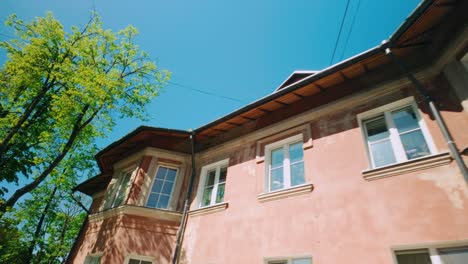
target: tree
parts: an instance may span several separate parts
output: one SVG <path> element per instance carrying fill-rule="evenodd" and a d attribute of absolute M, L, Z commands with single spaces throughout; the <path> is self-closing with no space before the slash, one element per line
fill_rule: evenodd
<path fill-rule="evenodd" d="M 145 106 L 168 80 L 170 75 L 167 71 L 161 70 L 150 60 L 148 54 L 140 50 L 133 42 L 138 30 L 131 26 L 117 32 L 103 29 L 100 17 L 95 14 L 83 28 L 73 27 L 70 32 L 66 32 L 60 22 L 50 12 L 46 17 L 38 18 L 27 24 L 12 14 L 5 23 L 15 30 L 16 39 L 0 42 L 0 47 L 6 50 L 8 59 L 0 70 L 0 181 L 17 182 L 21 178 L 28 178 L 30 182 L 21 187 L 0 204 L 0 216 L 15 204 L 19 198 L 35 189 L 52 173 L 56 172 L 61 162 L 75 149 L 84 149 L 88 146 L 92 146 L 96 138 L 104 136 L 114 126 L 116 118 L 135 117 L 142 119 L 146 117 Z M 4 196 L 4 192 L 0 191 L 0 197 Z"/>
<path fill-rule="evenodd" d="M 0 263 L 49 263 L 62 263 L 66 258 L 74 240 L 77 236 L 81 225 L 83 221 L 86 217 L 86 213 L 75 203 L 70 198 L 69 182 L 63 180 L 63 177 L 50 181 L 52 177 L 31 192 L 29 197 L 21 202 L 8 214 L 1 219 L 5 223 L 12 223 L 8 226 L 1 226 L 0 233 L 5 233 L 9 238 L 4 240 L 0 239 Z M 21 231 L 13 232 L 20 229 Z"/>

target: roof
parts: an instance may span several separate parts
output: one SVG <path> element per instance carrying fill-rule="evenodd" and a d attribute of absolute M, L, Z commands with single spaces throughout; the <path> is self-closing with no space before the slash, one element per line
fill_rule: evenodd
<path fill-rule="evenodd" d="M 412 60 L 419 65 L 429 62 L 431 58 L 447 41 L 448 36 L 447 29 L 453 31 L 455 26 L 465 21 L 464 15 L 468 9 L 468 1 L 424 0 L 389 38 L 380 45 L 319 71 L 295 71 L 277 88 L 275 92 L 264 97 L 194 130 L 195 140 L 199 142 L 211 141 L 223 135 L 217 142 L 230 140 L 225 134 L 240 127 L 245 128 L 247 124 L 251 124 L 269 116 L 277 116 L 277 118 L 284 118 L 288 115 L 268 115 L 274 112 L 278 112 L 292 104 L 298 104 L 302 101 L 307 102 L 301 107 L 297 107 L 297 111 L 302 111 L 307 107 L 315 107 L 307 101 L 332 90 L 347 88 L 348 93 L 356 92 L 361 83 L 357 85 L 350 85 L 355 80 L 364 76 L 378 73 L 383 68 L 391 68 L 398 72 L 394 66 L 388 66 L 391 62 L 384 52 L 389 46 L 398 57 L 408 58 L 417 53 L 422 54 Z M 182 152 L 189 153 L 190 149 L 187 138 L 192 134 L 188 131 L 142 126 L 100 151 L 96 156 L 99 166 L 103 172 L 111 170 L 110 164 L 120 158 L 123 153 L 130 153 L 144 146 L 161 146 Z M 79 185 L 75 188 L 83 192 L 87 182 Z M 260 124 L 255 124 L 255 129 L 268 125 L 268 121 Z M 318 103 L 325 104 L 326 100 L 320 99 Z M 164 137 L 164 140 L 158 141 L 158 137 Z M 278 119 L 272 118 L 270 123 Z M 201 147 L 208 148 L 209 144 Z M 427 49 L 428 45 L 431 45 L 431 49 Z"/>

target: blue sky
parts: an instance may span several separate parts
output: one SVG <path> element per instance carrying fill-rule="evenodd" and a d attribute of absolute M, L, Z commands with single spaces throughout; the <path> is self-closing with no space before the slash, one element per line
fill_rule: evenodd
<path fill-rule="evenodd" d="M 71 25 L 82 25 L 86 23 L 94 6 L 102 17 L 105 27 L 117 30 L 131 24 L 139 28 L 140 34 L 136 41 L 138 45 L 149 53 L 159 66 L 173 73 L 171 84 L 147 107 L 152 119 L 146 123 L 136 120 L 120 120 L 108 138 L 99 140 L 99 145 L 103 147 L 123 136 L 142 124 L 154 126 L 181 129 L 196 128 L 269 94 L 295 70 L 319 70 L 329 66 L 347 0 L 324 0 L 282 1 L 278 0 L 234 1 L 205 0 L 193 1 L 167 0 L 115 1 L 87 0 L 74 1 L 52 0 L 3 0 L 0 9 L 0 20 L 4 21 L 7 15 L 14 13 L 26 21 L 50 11 L 69 29 Z M 377 45 L 396 29 L 418 4 L 419 0 L 378 1 L 372 0 L 350 0 L 347 14 L 333 64 Z M 11 31 L 1 23 L 0 34 L 11 35 Z M 206 95 L 195 90 L 201 90 L 221 96 Z M 0 64 L 5 60 L 4 54 L 0 54 Z M 351 31 L 351 24 L 355 15 L 354 24 Z M 222 96 L 237 99 L 231 101 Z"/>

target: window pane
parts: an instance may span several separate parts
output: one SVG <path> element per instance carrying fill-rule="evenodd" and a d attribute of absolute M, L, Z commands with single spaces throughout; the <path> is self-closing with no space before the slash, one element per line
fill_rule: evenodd
<path fill-rule="evenodd" d="M 282 147 L 278 149 L 274 150 L 271 151 L 271 164 L 272 168 L 278 167 L 283 165 L 284 156 Z"/>
<path fill-rule="evenodd" d="M 283 168 L 282 167 L 280 168 L 271 170 L 270 189 L 272 191 L 285 188 L 284 187 L 283 172 Z"/>
<path fill-rule="evenodd" d="M 297 142 L 299 143 L 291 144 L 289 147 L 289 152 L 290 162 L 292 163 L 298 161 L 302 161 L 303 159 L 303 146 L 302 148 L 303 143 L 301 142 Z"/>
<path fill-rule="evenodd" d="M 85 264 L 100 264 L 101 260 L 101 256 L 87 256 L 85 260 Z"/>
<path fill-rule="evenodd" d="M 225 184 L 223 183 L 224 184 L 219 184 L 218 186 L 216 199 L 216 203 L 220 203 L 224 201 L 224 194 L 225 188 Z"/>
<path fill-rule="evenodd" d="M 211 170 L 212 171 L 209 171 L 207 176 L 206 185 L 204 186 L 213 186 L 214 184 L 216 174 L 216 170 Z"/>
<path fill-rule="evenodd" d="M 291 186 L 294 186 L 305 183 L 304 170 L 304 166 L 303 162 L 300 162 L 293 164 L 290 166 L 291 174 Z"/>
<path fill-rule="evenodd" d="M 311 263 L 311 258 L 303 258 L 299 259 L 294 259 L 292 260 L 292 264 L 311 264 L 312 262 Z"/>
<path fill-rule="evenodd" d="M 167 173 L 166 180 L 173 181 L 175 181 L 177 170 L 175 169 L 168 169 Z"/>
<path fill-rule="evenodd" d="M 439 252 L 440 256 L 443 261 L 444 264 L 464 264 L 468 263 L 468 248 L 464 246 L 464 248 L 440 249 Z"/>
<path fill-rule="evenodd" d="M 222 167 L 220 172 L 219 181 L 221 183 L 226 181 L 227 169 L 227 167 Z"/>
<path fill-rule="evenodd" d="M 130 259 L 128 263 L 131 264 L 140 264 L 140 261 L 135 259 Z"/>
<path fill-rule="evenodd" d="M 174 183 L 175 182 L 165 181 L 164 186 L 161 192 L 163 194 L 167 195 L 171 195 L 172 190 Z"/>
<path fill-rule="evenodd" d="M 285 260 L 278 260 L 274 261 L 269 261 L 268 264 L 287 264 L 287 261 Z"/>
<path fill-rule="evenodd" d="M 421 130 L 417 130 L 401 135 L 400 135 L 402 143 L 404 147 L 406 155 L 408 159 L 412 159 L 428 155 L 430 154 L 430 151 L 422 134 Z"/>
<path fill-rule="evenodd" d="M 380 142 L 374 143 L 370 145 L 370 149 L 374 163 L 374 167 L 378 167 L 394 163 L 396 162 L 395 156 L 394 155 L 392 146 L 390 140 L 386 140 Z"/>
<path fill-rule="evenodd" d="M 151 189 L 151 193 L 149 197 L 146 205 L 147 207 L 167 209 L 169 205 L 170 198 L 172 194 L 173 189 L 177 175 L 177 170 L 175 169 L 160 166 L 156 174 L 156 178 Z"/>
<path fill-rule="evenodd" d="M 156 177 L 157 179 L 161 179 L 164 180 L 166 176 L 167 172 L 167 168 L 163 167 L 159 167 L 157 172 Z"/>
<path fill-rule="evenodd" d="M 399 133 L 414 129 L 419 128 L 418 120 L 412 108 L 413 107 L 405 107 L 405 108 L 392 112 L 392 116 Z"/>
<path fill-rule="evenodd" d="M 152 262 L 148 261 L 141 261 L 140 264 L 152 264 Z"/>
<path fill-rule="evenodd" d="M 160 195 L 160 197 L 158 203 L 157 208 L 167 209 L 168 208 L 170 196 L 168 195 Z"/>
<path fill-rule="evenodd" d="M 161 192 L 162 187 L 164 182 L 162 181 L 164 180 L 156 179 L 154 183 L 151 191 L 154 192 L 159 192 L 157 193 Z"/>
<path fill-rule="evenodd" d="M 383 116 L 379 118 L 365 123 L 366 128 L 368 137 L 367 138 L 369 142 L 374 142 L 380 140 L 385 139 L 389 137 L 389 132 L 386 125 L 384 117 Z"/>
<path fill-rule="evenodd" d="M 125 196 L 129 183 L 131 176 L 131 174 L 129 173 L 125 173 L 123 176 L 123 178 L 120 184 L 120 188 L 116 194 L 116 196 L 115 200 L 113 204 L 114 207 L 119 206 L 123 203 Z"/>
<path fill-rule="evenodd" d="M 209 187 L 205 188 L 203 195 L 202 204 L 202 206 L 206 206 L 211 204 L 211 196 L 213 189 L 213 187 Z"/>
<path fill-rule="evenodd" d="M 413 253 L 397 253 L 397 263 L 400 264 L 432 264 L 428 252 L 417 252 Z"/>
<path fill-rule="evenodd" d="M 148 199 L 146 206 L 149 207 L 155 208 L 157 204 L 157 200 L 159 196 L 159 195 L 155 193 L 151 193 Z"/>

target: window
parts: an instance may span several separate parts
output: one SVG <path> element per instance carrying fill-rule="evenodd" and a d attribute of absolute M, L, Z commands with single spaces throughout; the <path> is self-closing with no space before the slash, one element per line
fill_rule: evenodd
<path fill-rule="evenodd" d="M 301 258 L 293 258 L 277 259 L 268 261 L 267 264 L 312 264 L 312 259 L 309 257 L 305 257 Z"/>
<path fill-rule="evenodd" d="M 101 262 L 101 260 L 102 256 L 100 255 L 90 255 L 86 256 L 84 264 L 100 264 Z"/>
<path fill-rule="evenodd" d="M 205 207 L 225 202 L 224 201 L 225 185 L 226 181 L 228 164 L 228 159 L 227 159 L 203 167 L 202 170 L 199 185 L 199 207 Z"/>
<path fill-rule="evenodd" d="M 107 204 L 106 209 L 121 206 L 124 201 L 125 200 L 132 174 L 132 171 L 128 170 L 130 171 L 124 171 L 120 172 L 116 186 L 113 191 L 111 197 L 111 198 Z"/>
<path fill-rule="evenodd" d="M 415 250 L 404 250 L 395 252 L 397 264 L 464 264 L 468 263 L 468 246 L 463 246 L 461 247 L 437 248 L 432 247 L 428 248 Z"/>
<path fill-rule="evenodd" d="M 171 200 L 175 184 L 176 183 L 177 169 L 164 166 L 159 166 L 157 169 L 156 175 L 154 179 L 146 205 L 147 207 L 163 209 L 169 209 Z"/>
<path fill-rule="evenodd" d="M 266 167 L 267 183 L 266 189 L 269 191 L 274 191 L 288 188 L 305 183 L 304 166 L 303 145 L 302 134 L 300 134 L 265 146 Z"/>
<path fill-rule="evenodd" d="M 128 262 L 128 264 L 152 264 L 152 262 L 150 261 L 142 260 L 138 259 L 130 258 Z"/>
<path fill-rule="evenodd" d="M 404 251 L 398 252 L 396 253 L 397 263 L 400 264 L 432 264 L 428 250 L 410 250 L 408 251 Z"/>
<path fill-rule="evenodd" d="M 412 103 L 412 98 L 407 98 L 386 106 L 370 111 L 371 117 L 360 118 L 364 133 L 368 151 L 372 167 L 375 168 L 406 161 L 425 156 L 430 155 L 435 153 L 435 148 L 433 145 L 423 121 L 419 118 L 416 106 Z M 364 116 L 369 116 L 365 112 Z"/>
<path fill-rule="evenodd" d="M 127 261 L 123 263 L 130 264 L 153 264 L 154 262 L 154 258 L 152 257 L 147 256 L 133 255 L 134 254 L 127 256 Z"/>

